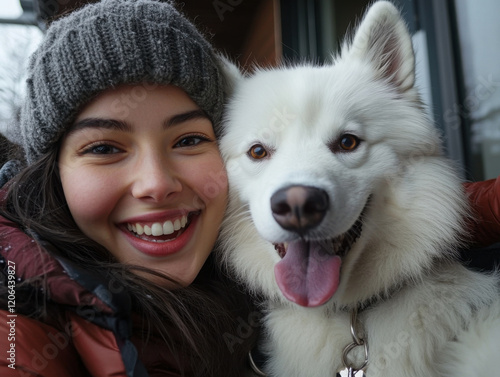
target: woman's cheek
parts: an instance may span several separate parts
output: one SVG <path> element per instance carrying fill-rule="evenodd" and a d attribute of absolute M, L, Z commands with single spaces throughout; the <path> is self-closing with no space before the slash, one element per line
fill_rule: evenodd
<path fill-rule="evenodd" d="M 228 186 L 227 176 L 224 169 L 219 169 L 210 171 L 203 185 L 202 193 L 204 198 L 208 201 L 217 200 L 223 198 L 227 196 Z"/>
<path fill-rule="evenodd" d="M 206 202 L 226 200 L 228 191 L 228 183 L 227 174 L 221 159 L 220 158 L 216 159 L 211 163 L 207 162 L 199 165 L 198 176 L 201 178 L 199 186 L 199 194 Z"/>
<path fill-rule="evenodd" d="M 92 222 L 104 219 L 108 217 L 119 197 L 117 193 L 117 181 L 109 175 L 100 176 L 80 170 L 77 174 L 62 175 L 61 179 L 66 199 L 71 213 L 78 225 L 85 228 Z"/>

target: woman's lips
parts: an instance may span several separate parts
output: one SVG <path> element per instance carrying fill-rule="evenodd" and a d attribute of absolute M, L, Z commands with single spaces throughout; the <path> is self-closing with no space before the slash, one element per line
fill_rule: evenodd
<path fill-rule="evenodd" d="M 155 257 L 161 257 L 174 254 L 183 249 L 192 238 L 194 236 L 199 218 L 200 211 L 190 213 L 174 220 L 158 221 L 153 223 L 135 222 L 128 222 L 121 227 L 122 231 L 125 235 L 129 243 L 136 249 L 144 254 Z"/>

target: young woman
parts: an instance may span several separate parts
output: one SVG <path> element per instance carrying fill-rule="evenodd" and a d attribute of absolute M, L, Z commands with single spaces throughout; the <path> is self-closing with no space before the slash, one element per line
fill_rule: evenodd
<path fill-rule="evenodd" d="M 257 332 L 258 317 L 241 291 L 213 264 L 212 255 L 227 201 L 227 180 L 216 142 L 227 85 L 222 70 L 222 63 L 203 36 L 168 3 L 152 0 L 106 0 L 85 7 L 53 23 L 29 63 L 26 98 L 19 125 L 26 167 L 1 190 L 0 247 L 1 286 L 0 369 L 1 376 L 241 376 L 247 373 L 246 357 Z"/>

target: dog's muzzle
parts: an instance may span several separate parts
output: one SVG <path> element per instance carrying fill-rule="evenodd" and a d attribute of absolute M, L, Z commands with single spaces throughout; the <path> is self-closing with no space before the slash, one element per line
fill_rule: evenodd
<path fill-rule="evenodd" d="M 308 240 L 307 233 L 318 226 L 324 218 L 329 208 L 329 197 L 325 191 L 317 188 L 306 186 L 290 186 L 276 192 L 271 198 L 271 208 L 274 218 L 282 228 L 294 232 L 298 235 L 297 240 L 287 243 L 281 243 L 273 245 L 282 259 L 275 266 L 275 276 L 277 284 L 285 297 L 289 300 L 302 306 L 318 306 L 324 304 L 334 295 L 340 283 L 340 270 L 343 258 L 352 247 L 361 234 L 364 214 L 368 204 L 368 200 L 358 218 L 348 231 L 334 238 L 321 240 Z"/>

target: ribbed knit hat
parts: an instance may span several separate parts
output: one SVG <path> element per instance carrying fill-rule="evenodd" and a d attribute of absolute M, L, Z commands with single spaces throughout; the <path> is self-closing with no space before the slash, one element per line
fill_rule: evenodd
<path fill-rule="evenodd" d="M 222 61 L 199 31 L 168 2 L 157 0 L 103 0 L 98 3 L 88 5 L 54 22 L 49 28 L 40 46 L 31 57 L 28 68 L 27 91 L 20 118 L 20 132 L 27 162 L 32 163 L 53 147 L 74 120 L 81 108 L 101 91 L 122 84 L 153 83 L 174 85 L 183 89 L 210 117 L 217 135 L 224 101 L 224 78 L 222 72 Z"/>

